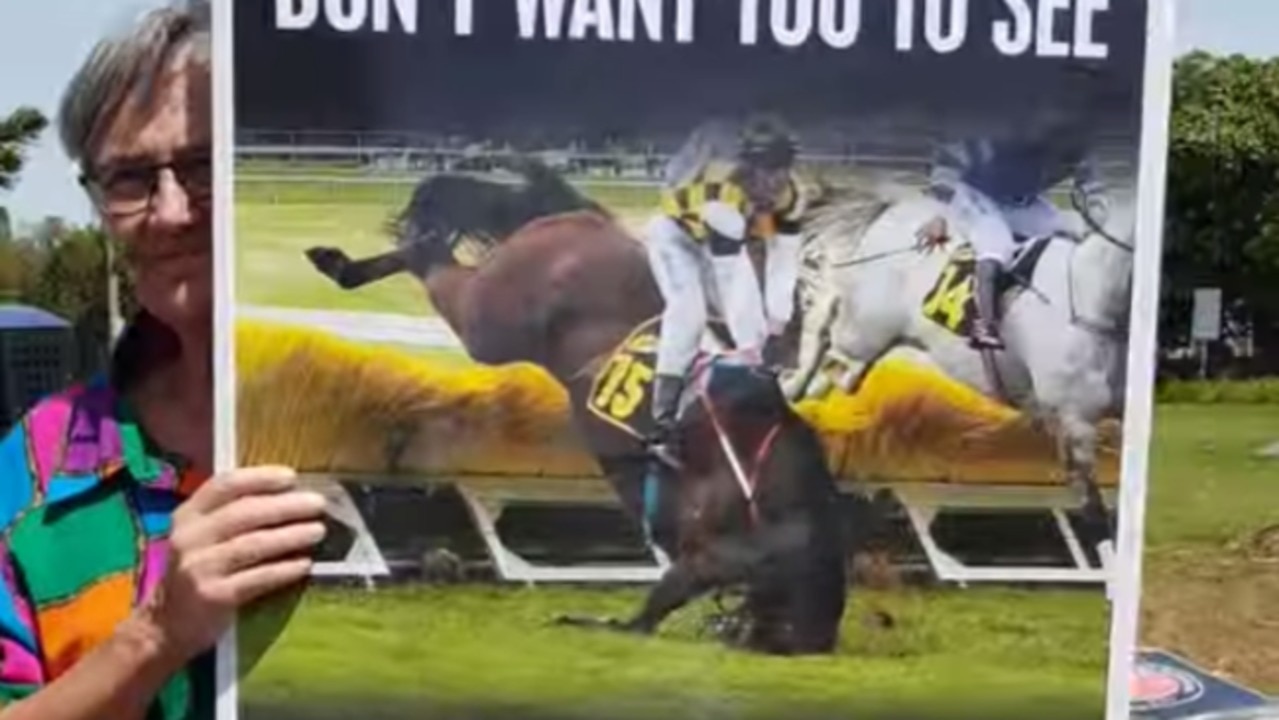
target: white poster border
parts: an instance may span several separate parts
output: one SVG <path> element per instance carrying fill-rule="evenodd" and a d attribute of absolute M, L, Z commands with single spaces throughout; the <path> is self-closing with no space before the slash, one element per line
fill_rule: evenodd
<path fill-rule="evenodd" d="M 1142 555 L 1152 421 L 1168 139 L 1171 110 L 1171 87 L 1174 50 L 1174 6 L 1169 0 L 1146 0 L 1147 42 L 1143 69 L 1142 116 L 1137 183 L 1136 239 L 1130 316 L 1134 321 L 1130 329 L 1119 493 L 1117 554 L 1112 596 L 1105 720 L 1129 720 L 1130 676 L 1137 645 L 1141 591 Z M 234 0 L 211 0 L 212 12 L 214 139 L 214 268 L 215 472 L 222 473 L 236 468 L 234 305 L 235 272 L 234 253 Z M 234 625 L 218 642 L 216 669 L 216 720 L 239 720 L 237 633 Z"/>
<path fill-rule="evenodd" d="M 211 0 L 213 88 L 213 162 L 214 184 L 213 202 L 214 330 L 214 473 L 224 473 L 235 469 L 237 463 L 235 423 L 236 403 L 234 288 L 235 284 L 234 241 L 234 160 L 235 148 L 234 117 L 234 0 Z M 216 719 L 221 720 L 237 720 L 239 716 L 237 623 L 233 623 L 220 639 L 216 649 Z"/>
<path fill-rule="evenodd" d="M 1143 547 L 1157 352 L 1157 332 L 1162 258 L 1166 171 L 1170 129 L 1175 16 L 1172 0 L 1146 0 L 1147 31 L 1143 75 L 1141 132 L 1138 159 L 1134 259 L 1124 411 L 1118 509 L 1117 556 L 1111 607 L 1111 623 L 1105 720 L 1127 720 L 1130 716 L 1130 684 L 1139 631 Z"/>

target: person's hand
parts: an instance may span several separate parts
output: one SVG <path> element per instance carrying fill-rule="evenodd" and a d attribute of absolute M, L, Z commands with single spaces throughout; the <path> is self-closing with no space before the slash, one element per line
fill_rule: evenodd
<path fill-rule="evenodd" d="M 285 467 L 244 468 L 209 480 L 173 513 L 167 573 L 140 612 L 162 647 L 164 655 L 179 667 L 212 646 L 231 624 L 238 608 L 307 578 L 313 562 L 309 551 L 323 539 L 326 530 L 322 520 L 326 500 L 320 493 L 298 490 L 295 473 Z"/>
<path fill-rule="evenodd" d="M 937 215 L 916 232 L 916 250 L 924 252 L 930 252 L 944 244 L 948 238 L 947 227 L 945 219 Z"/>

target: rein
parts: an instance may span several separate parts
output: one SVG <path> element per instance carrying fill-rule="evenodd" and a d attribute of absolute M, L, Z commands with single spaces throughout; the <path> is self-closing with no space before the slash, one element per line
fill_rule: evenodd
<path fill-rule="evenodd" d="M 1068 307 L 1072 324 L 1099 335 L 1121 341 L 1126 338 L 1126 334 L 1120 325 L 1107 326 L 1100 322 L 1086 318 L 1079 314 L 1075 303 L 1074 274 L 1075 270 L 1072 256 L 1072 262 L 1068 262 L 1066 267 L 1067 279 Z"/>
<path fill-rule="evenodd" d="M 917 253 L 922 251 L 920 247 L 914 245 L 892 250 L 884 251 L 867 256 L 842 259 L 837 261 L 832 260 L 826 263 L 827 267 L 836 268 L 849 267 L 873 262 L 902 254 L 913 252 Z"/>
<path fill-rule="evenodd" d="M 1114 237 L 1104 229 L 1086 209 L 1079 208 L 1077 202 L 1072 200 L 1072 204 L 1090 230 L 1100 236 L 1106 241 L 1119 249 L 1129 253 L 1135 253 L 1135 246 L 1123 242 Z"/>
<path fill-rule="evenodd" d="M 757 448 L 753 459 L 751 472 L 747 474 L 742 467 L 741 462 L 725 428 L 714 408 L 714 404 L 703 390 L 698 393 L 698 398 L 710 418 L 721 447 L 730 464 L 735 478 L 747 503 L 752 524 L 758 525 L 760 521 L 758 504 L 756 500 L 756 493 L 762 468 L 778 438 L 782 424 L 779 420 L 770 428 Z"/>
<path fill-rule="evenodd" d="M 1076 309 L 1074 278 L 1075 271 L 1073 253 L 1066 265 L 1068 302 L 1071 323 L 1101 336 L 1124 341 L 1126 334 L 1120 325 L 1108 326 L 1101 323 L 1081 316 Z M 1078 202 L 1072 198 L 1072 204 L 1090 230 L 1105 241 L 1124 252 L 1135 254 L 1135 247 L 1119 240 L 1106 231 L 1085 208 L 1080 208 Z"/>
<path fill-rule="evenodd" d="M 587 359 L 578 369 L 569 375 L 568 380 L 575 381 L 587 377 L 592 377 L 611 357 L 616 351 L 616 349 L 610 349 Z"/>

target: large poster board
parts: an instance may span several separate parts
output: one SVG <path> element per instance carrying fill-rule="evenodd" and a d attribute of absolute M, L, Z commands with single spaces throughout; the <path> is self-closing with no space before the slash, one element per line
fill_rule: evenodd
<path fill-rule="evenodd" d="M 333 498 L 333 532 L 307 589 L 247 612 L 224 649 L 221 718 L 438 717 L 483 718 L 1126 717 L 1153 371 L 1170 35 L 1165 3 L 1094 0 L 510 0 L 281 0 L 222 7 L 220 138 L 235 141 L 221 159 L 219 437 L 221 465 L 290 464 Z M 1067 566 L 975 569 L 938 543 L 940 511 L 1043 509 L 1066 538 Z M 915 583 L 876 533 L 900 517 L 935 582 Z M 646 565 L 618 549 L 627 542 L 644 550 Z"/>

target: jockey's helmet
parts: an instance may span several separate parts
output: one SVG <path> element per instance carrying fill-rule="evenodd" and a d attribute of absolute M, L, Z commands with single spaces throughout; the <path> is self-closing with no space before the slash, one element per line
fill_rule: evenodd
<path fill-rule="evenodd" d="M 760 167 L 772 169 L 786 168 L 793 164 L 798 152 L 798 141 L 788 127 L 779 119 L 771 117 L 758 117 L 747 123 L 740 137 L 739 156 L 745 162 Z"/>

